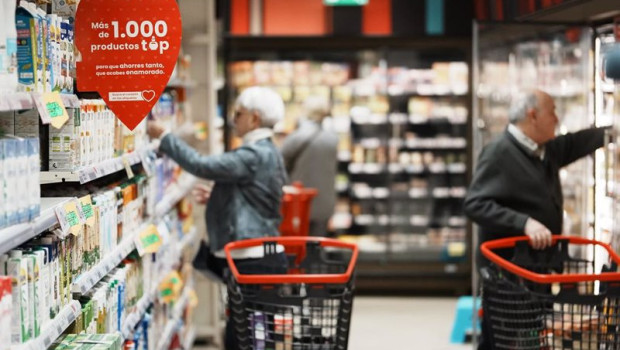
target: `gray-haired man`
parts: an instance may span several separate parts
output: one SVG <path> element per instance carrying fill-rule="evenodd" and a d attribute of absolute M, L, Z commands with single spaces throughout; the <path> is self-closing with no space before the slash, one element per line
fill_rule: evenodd
<path fill-rule="evenodd" d="M 525 235 L 529 237 L 534 248 L 541 249 L 551 245 L 551 234 L 562 234 L 563 200 L 559 172 L 561 168 L 591 153 L 604 144 L 604 128 L 594 128 L 555 137 L 555 131 L 558 121 L 553 100 L 547 93 L 539 90 L 525 93 L 514 102 L 509 112 L 510 123 L 506 131 L 482 150 L 464 205 L 466 215 L 479 225 L 479 243 L 494 239 Z M 486 266 L 488 262 L 477 253 L 478 267 Z M 499 252 L 505 258 L 509 259 L 512 252 Z M 489 344 L 484 342 L 479 349 L 488 349 Z"/>

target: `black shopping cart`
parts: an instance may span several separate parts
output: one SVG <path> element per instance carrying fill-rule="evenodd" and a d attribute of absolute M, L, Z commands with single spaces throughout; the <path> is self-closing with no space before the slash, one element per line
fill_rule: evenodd
<path fill-rule="evenodd" d="M 231 273 L 228 279 L 228 300 L 229 314 L 240 349 L 269 350 L 347 350 L 349 328 L 352 310 L 354 282 L 354 270 L 358 252 L 356 245 L 332 239 L 309 237 L 270 237 L 229 243 L 225 248 L 227 258 Z M 230 252 L 263 245 L 265 254 L 260 262 L 262 274 L 240 272 L 242 262 L 234 262 Z M 282 255 L 286 256 L 284 263 L 279 259 Z"/>
<path fill-rule="evenodd" d="M 481 247 L 482 254 L 492 262 L 491 267 L 482 269 L 483 292 L 482 301 L 485 326 L 485 340 L 491 344 L 493 349 L 590 350 L 620 350 L 620 274 L 617 269 L 620 258 L 607 244 L 578 237 L 554 236 L 551 248 L 536 250 L 531 248 L 527 237 L 508 238 L 485 242 Z M 514 249 L 512 261 L 507 261 L 495 253 L 499 249 Z"/>

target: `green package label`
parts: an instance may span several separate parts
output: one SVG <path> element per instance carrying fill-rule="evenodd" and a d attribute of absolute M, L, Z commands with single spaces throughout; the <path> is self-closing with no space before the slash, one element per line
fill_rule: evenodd
<path fill-rule="evenodd" d="M 93 211 L 92 204 L 88 203 L 90 204 L 82 205 L 82 210 L 84 214 L 85 219 L 88 219 L 94 216 Z"/>
<path fill-rule="evenodd" d="M 77 213 L 72 211 L 72 212 L 67 213 L 66 218 L 68 223 L 71 228 L 80 224 L 80 221 L 78 216 Z"/>

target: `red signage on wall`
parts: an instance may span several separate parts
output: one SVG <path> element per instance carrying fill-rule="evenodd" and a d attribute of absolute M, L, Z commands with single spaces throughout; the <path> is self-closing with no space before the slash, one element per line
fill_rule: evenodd
<path fill-rule="evenodd" d="M 169 80 L 177 60 L 181 42 L 182 24 L 178 6 L 176 0 L 82 0 L 78 7 L 75 23 L 75 42 L 79 52 L 77 66 L 77 82 L 79 91 L 95 91 L 99 93 L 107 105 L 128 128 L 133 130 L 147 115 L 160 96 Z"/>

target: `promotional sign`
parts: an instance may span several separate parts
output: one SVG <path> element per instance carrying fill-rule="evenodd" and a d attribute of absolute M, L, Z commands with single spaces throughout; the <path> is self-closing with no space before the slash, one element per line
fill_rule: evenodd
<path fill-rule="evenodd" d="M 168 82 L 176 63 L 181 44 L 182 24 L 178 6 L 176 0 L 82 0 L 78 7 L 75 24 L 75 41 L 78 52 L 77 61 L 77 80 L 79 92 L 94 91 L 99 92 L 107 105 L 126 126 L 132 130 L 144 119 L 158 99 Z"/>

